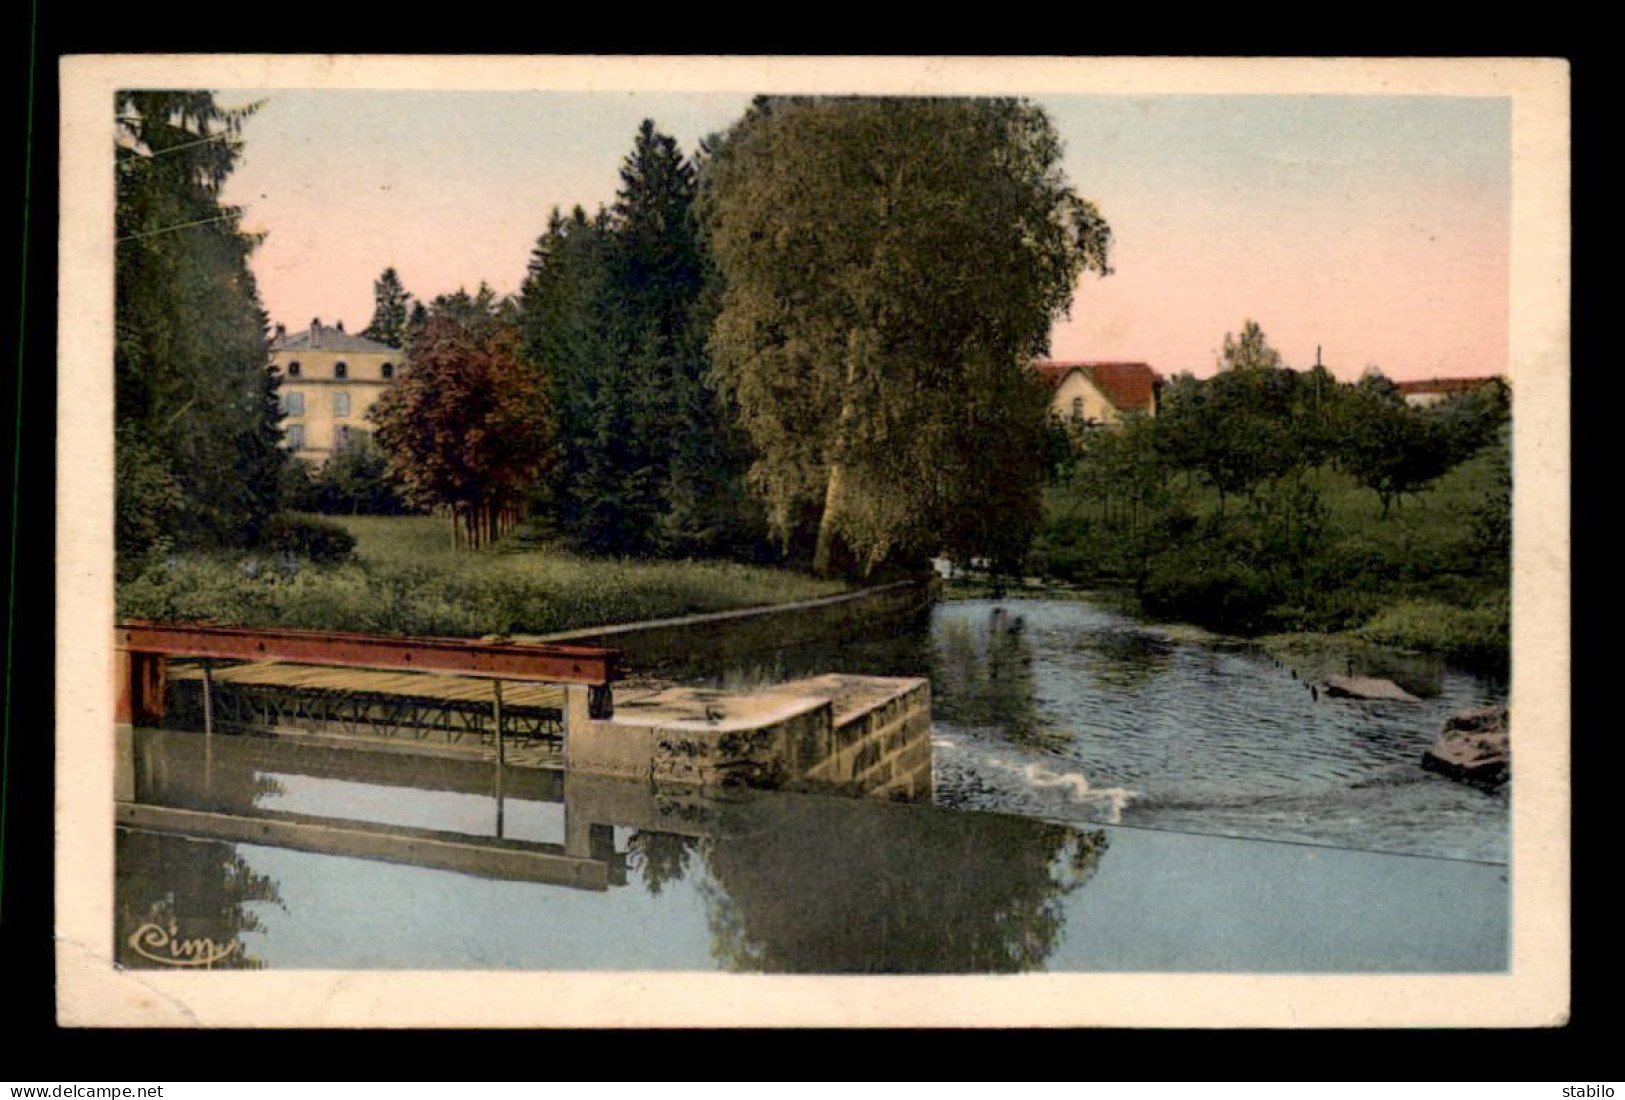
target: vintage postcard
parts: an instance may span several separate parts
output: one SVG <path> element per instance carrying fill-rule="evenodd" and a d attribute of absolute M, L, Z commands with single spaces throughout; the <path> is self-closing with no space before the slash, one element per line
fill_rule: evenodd
<path fill-rule="evenodd" d="M 1568 68 L 1553 60 L 127 56 L 63 59 L 58 573 L 58 1020 L 80 1027 L 776 1026 L 1173 1027 L 1560 1026 L 1569 1008 Z"/>

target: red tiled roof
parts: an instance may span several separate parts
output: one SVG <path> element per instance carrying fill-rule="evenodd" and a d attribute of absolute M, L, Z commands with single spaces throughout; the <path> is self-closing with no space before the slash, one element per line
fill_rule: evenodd
<path fill-rule="evenodd" d="M 1445 378 L 1417 381 L 1397 381 L 1396 386 L 1400 393 L 1408 395 L 1415 394 L 1452 394 L 1472 391 L 1498 380 L 1494 376 L 1470 378 Z"/>
<path fill-rule="evenodd" d="M 1155 386 L 1161 382 L 1161 377 L 1149 364 L 1140 362 L 1074 361 L 1039 361 L 1034 365 L 1051 389 L 1057 389 L 1073 371 L 1082 371 L 1089 380 L 1119 411 L 1151 410 Z"/>

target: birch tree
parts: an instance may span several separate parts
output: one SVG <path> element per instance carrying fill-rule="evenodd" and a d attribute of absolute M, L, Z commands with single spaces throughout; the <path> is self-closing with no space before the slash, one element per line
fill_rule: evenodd
<path fill-rule="evenodd" d="M 1060 169 L 1061 145 L 1048 117 L 1036 106 L 1013 99 L 759 98 L 741 121 L 719 138 L 701 176 L 702 217 L 724 288 L 711 345 L 715 375 L 736 405 L 757 456 L 751 472 L 778 536 L 787 540 L 804 517 L 816 517 L 815 569 L 866 572 L 886 560 L 911 560 L 939 550 L 943 532 L 999 531 L 1000 556 L 1009 556 L 1008 523 L 949 524 L 960 509 L 1011 506 L 1011 522 L 1030 525 L 1043 474 L 1041 455 L 1026 463 L 1009 452 L 1042 448 L 1042 408 L 1027 383 L 1033 359 L 1046 351 L 1051 323 L 1069 309 L 1076 281 L 1087 269 L 1107 274 L 1109 230 L 1096 207 L 1076 195 Z"/>

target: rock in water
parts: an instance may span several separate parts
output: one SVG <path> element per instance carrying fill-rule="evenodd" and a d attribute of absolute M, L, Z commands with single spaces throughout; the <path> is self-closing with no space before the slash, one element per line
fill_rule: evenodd
<path fill-rule="evenodd" d="M 1507 707 L 1499 706 L 1457 714 L 1446 720 L 1437 744 L 1422 755 L 1422 767 L 1456 779 L 1486 787 L 1494 787 L 1506 782 L 1510 774 L 1510 739 Z"/>
<path fill-rule="evenodd" d="M 1333 675 L 1324 680 L 1324 691 L 1327 696 L 1360 699 L 1417 703 L 1422 700 L 1407 692 L 1391 680 L 1367 677 Z"/>

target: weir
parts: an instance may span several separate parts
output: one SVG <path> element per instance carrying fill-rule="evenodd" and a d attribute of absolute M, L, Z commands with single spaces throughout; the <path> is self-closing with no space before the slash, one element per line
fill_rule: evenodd
<path fill-rule="evenodd" d="M 218 729 L 324 742 L 365 742 L 416 755 L 494 755 L 498 764 L 561 764 L 571 772 L 698 786 L 822 790 L 919 802 L 932 797 L 929 682 L 924 679 L 825 674 L 746 693 L 670 686 L 630 693 L 617 708 L 612 685 L 623 676 L 621 651 L 597 646 L 255 629 L 128 621 L 115 630 L 119 799 L 132 798 L 131 728 L 158 725 L 168 716 L 212 734 Z"/>

